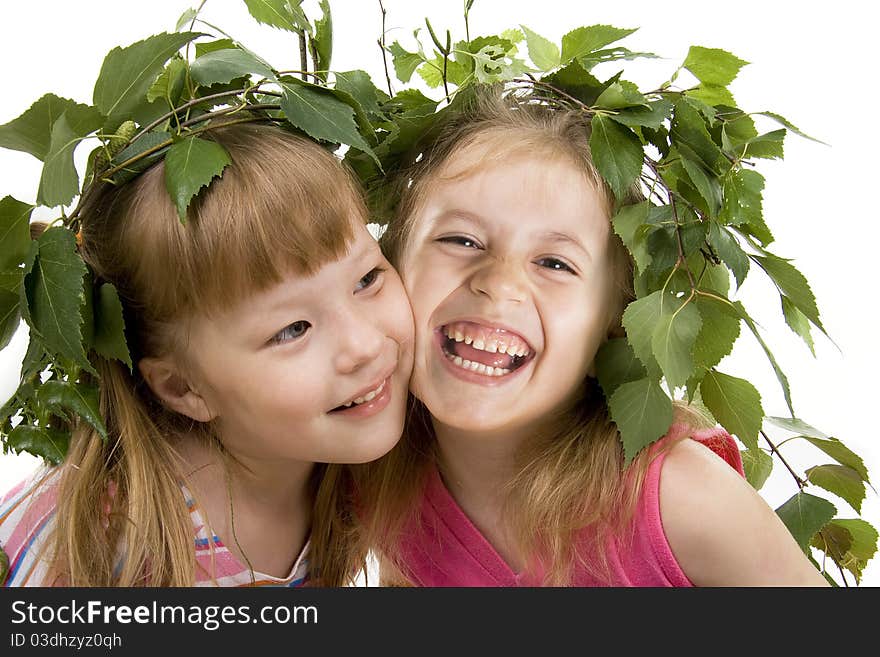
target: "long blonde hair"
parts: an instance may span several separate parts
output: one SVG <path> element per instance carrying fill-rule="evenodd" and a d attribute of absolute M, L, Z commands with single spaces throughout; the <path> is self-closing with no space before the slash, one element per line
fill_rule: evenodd
<path fill-rule="evenodd" d="M 577 563 L 602 580 L 607 578 L 606 541 L 613 535 L 623 537 L 630 522 L 650 458 L 646 449 L 626 469 L 618 431 L 611 419 L 606 401 L 595 378 L 585 380 L 580 401 L 544 435 L 536 435 L 517 453 L 518 473 L 509 481 L 504 516 L 517 550 L 529 563 L 540 565 L 546 585 L 570 584 Z M 502 92 L 497 86 L 477 89 L 411 155 L 410 166 L 402 170 L 389 196 L 398 202 L 381 241 L 389 260 L 396 265 L 401 262 L 421 203 L 453 154 L 478 141 L 485 151 L 476 166 L 522 154 L 562 158 L 574 164 L 601 195 L 610 219 L 614 197 L 590 160 L 590 118 L 581 110 L 552 107 Z M 417 519 L 420 496 L 437 453 L 430 415 L 422 403 L 411 397 L 404 437 L 384 459 L 355 469 L 363 510 L 363 541 L 376 550 L 391 572 L 406 576 L 406 567 L 397 551 L 401 528 Z M 632 260 L 623 244 L 611 230 L 612 256 L 618 292 L 617 321 L 610 334 L 623 337 L 622 312 L 634 297 Z M 696 425 L 702 421 L 680 404 L 676 411 L 678 417 Z M 636 201 L 642 193 L 634 186 L 626 202 Z M 588 536 L 593 540 L 584 550 L 581 541 Z"/>
<path fill-rule="evenodd" d="M 81 252 L 98 281 L 115 284 L 124 308 L 127 341 L 135 363 L 142 357 L 176 353 L 183 323 L 194 313 L 209 315 L 281 280 L 289 271 L 306 275 L 345 253 L 354 235 L 354 222 L 367 217 L 358 183 L 333 154 L 312 141 L 274 126 L 253 124 L 215 128 L 203 136 L 219 143 L 229 154 L 233 164 L 190 204 L 185 225 L 180 222 L 165 186 L 163 163 L 156 164 L 130 183 L 102 189 L 83 211 Z M 62 471 L 53 539 L 54 570 L 71 586 L 190 586 L 195 583 L 194 530 L 181 488 L 184 472 L 174 447 L 174 436 L 193 433 L 222 450 L 211 427 L 167 410 L 153 395 L 136 368 L 132 371 L 118 361 L 95 356 L 93 360 L 100 375 L 101 409 L 110 438 L 106 441 L 82 421 L 75 429 Z M 319 570 L 321 584 L 341 585 L 350 571 L 342 533 L 327 531 L 327 525 L 346 523 L 346 475 L 339 467 L 316 464 L 311 480 L 314 505 L 309 561 L 312 570 Z M 104 510 L 109 505 L 109 527 Z"/>

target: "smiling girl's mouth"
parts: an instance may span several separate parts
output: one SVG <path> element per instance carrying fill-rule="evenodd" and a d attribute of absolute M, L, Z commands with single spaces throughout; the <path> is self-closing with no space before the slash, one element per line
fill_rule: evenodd
<path fill-rule="evenodd" d="M 494 328 L 471 322 L 455 322 L 442 326 L 437 330 L 441 351 L 451 366 L 463 373 L 471 373 L 488 378 L 503 378 L 520 368 L 534 356 L 534 351 L 522 337 L 510 331 Z"/>

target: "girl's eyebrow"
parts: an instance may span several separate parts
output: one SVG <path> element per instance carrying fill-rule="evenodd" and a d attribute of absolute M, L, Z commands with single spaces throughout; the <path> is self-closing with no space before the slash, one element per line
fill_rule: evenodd
<path fill-rule="evenodd" d="M 589 252 L 584 246 L 581 241 L 571 234 L 557 231 L 546 231 L 536 235 L 537 239 L 553 242 L 570 244 L 584 253 L 587 257 L 591 259 L 591 256 Z"/>
<path fill-rule="evenodd" d="M 452 209 L 445 210 L 434 218 L 434 224 L 440 223 L 441 221 L 453 219 L 460 219 L 473 224 L 481 228 L 485 228 L 486 224 L 485 220 L 479 215 L 469 211 L 461 209 L 454 208 Z"/>

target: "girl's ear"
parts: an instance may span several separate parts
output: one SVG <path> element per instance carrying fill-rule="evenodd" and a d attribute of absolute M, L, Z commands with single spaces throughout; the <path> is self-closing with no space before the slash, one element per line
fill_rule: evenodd
<path fill-rule="evenodd" d="M 216 418 L 217 414 L 212 411 L 204 397 L 193 387 L 187 377 L 182 374 L 174 362 L 165 358 L 148 357 L 141 359 L 138 363 L 139 370 L 152 391 L 167 408 L 200 422 L 207 422 Z"/>

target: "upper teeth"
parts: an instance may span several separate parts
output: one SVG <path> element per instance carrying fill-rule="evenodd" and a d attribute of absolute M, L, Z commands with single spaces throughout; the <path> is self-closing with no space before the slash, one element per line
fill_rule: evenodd
<path fill-rule="evenodd" d="M 371 391 L 367 393 L 362 397 L 358 397 L 351 401 L 344 404 L 345 407 L 349 407 L 355 404 L 360 404 L 371 401 L 379 394 L 380 394 L 384 387 L 386 381 L 383 381 L 376 389 Z"/>
<path fill-rule="evenodd" d="M 501 336 L 486 342 L 484 340 L 467 335 L 459 330 L 446 327 L 444 331 L 447 336 L 457 342 L 463 342 L 478 350 L 495 353 L 507 354 L 511 356 L 527 356 L 530 352 L 529 348 L 523 344 L 511 344 L 504 342 Z M 511 337 L 510 340 L 520 343 L 520 340 Z"/>

